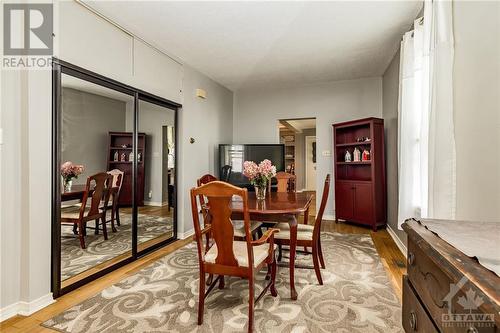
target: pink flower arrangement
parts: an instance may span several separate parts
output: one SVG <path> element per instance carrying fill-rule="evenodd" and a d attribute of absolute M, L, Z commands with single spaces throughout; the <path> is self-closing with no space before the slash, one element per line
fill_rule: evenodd
<path fill-rule="evenodd" d="M 276 175 L 276 167 L 272 164 L 270 160 L 266 159 L 259 163 L 259 165 L 252 161 L 245 161 L 243 165 L 243 173 L 250 181 L 252 185 L 261 187 L 265 187 L 270 179 Z"/>
<path fill-rule="evenodd" d="M 78 165 L 74 164 L 70 161 L 67 161 L 61 165 L 61 170 L 60 168 L 61 175 L 64 179 L 66 181 L 71 181 L 73 177 L 74 178 L 78 178 L 79 175 L 83 173 L 84 169 L 83 165 Z"/>

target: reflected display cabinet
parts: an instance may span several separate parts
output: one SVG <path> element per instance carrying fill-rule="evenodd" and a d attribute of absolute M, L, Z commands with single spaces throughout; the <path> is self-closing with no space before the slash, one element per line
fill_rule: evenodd
<path fill-rule="evenodd" d="M 383 119 L 375 118 L 366 118 L 358 120 L 333 124 L 333 132 L 335 187 L 335 215 L 336 221 L 343 220 L 369 226 L 375 231 L 386 224 L 386 187 L 384 145 L 384 124 Z"/>
<path fill-rule="evenodd" d="M 132 152 L 133 136 L 133 132 L 109 132 L 109 143 L 107 160 L 108 170 L 118 169 L 125 173 L 122 181 L 122 185 L 118 202 L 119 206 L 132 206 L 132 190 L 133 178 L 132 180 L 133 157 Z M 137 195 L 138 196 L 137 203 L 140 207 L 144 205 L 145 168 L 144 168 L 146 137 L 145 133 L 138 133 L 138 157 L 137 155 L 138 161 L 137 184 L 138 188 Z"/>

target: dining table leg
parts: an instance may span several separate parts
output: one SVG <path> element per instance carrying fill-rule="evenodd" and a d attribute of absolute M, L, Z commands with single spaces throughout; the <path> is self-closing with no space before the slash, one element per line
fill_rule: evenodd
<path fill-rule="evenodd" d="M 290 258 L 289 262 L 290 266 L 289 271 L 290 269 L 290 280 L 291 300 L 297 300 L 297 293 L 295 287 L 295 281 L 294 277 L 295 265 L 296 250 L 297 240 L 297 220 L 296 216 L 292 216 L 289 221 L 290 231 Z"/>

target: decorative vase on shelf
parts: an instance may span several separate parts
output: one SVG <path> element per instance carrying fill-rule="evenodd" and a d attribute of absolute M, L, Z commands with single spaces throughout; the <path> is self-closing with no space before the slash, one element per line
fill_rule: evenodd
<path fill-rule="evenodd" d="M 255 191 L 257 200 L 265 200 L 266 194 L 266 190 L 267 186 L 265 185 L 263 186 L 253 186 L 255 187 Z"/>
<path fill-rule="evenodd" d="M 345 154 L 344 161 L 347 162 L 351 162 L 352 158 L 351 153 L 347 150 Z"/>
<path fill-rule="evenodd" d="M 113 161 L 118 161 L 119 159 L 119 155 L 118 151 L 115 151 L 113 159 L 115 160 Z"/>
<path fill-rule="evenodd" d="M 353 154 L 354 158 L 354 162 L 360 162 L 361 160 L 361 151 L 356 147 L 354 150 Z"/>
<path fill-rule="evenodd" d="M 68 192 L 70 192 L 72 187 L 72 179 L 63 179 L 63 189 L 65 193 Z"/>

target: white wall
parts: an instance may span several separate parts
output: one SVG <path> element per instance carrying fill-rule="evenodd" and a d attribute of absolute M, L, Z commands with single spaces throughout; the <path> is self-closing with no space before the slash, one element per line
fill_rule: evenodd
<path fill-rule="evenodd" d="M 233 93 L 185 64 L 184 70 L 182 110 L 179 111 L 179 152 L 178 159 L 182 165 L 179 169 L 183 175 L 179 180 L 178 189 L 180 194 L 178 198 L 179 222 L 179 233 L 186 235 L 194 232 L 192 221 L 190 201 L 188 194 L 189 190 L 196 185 L 196 180 L 202 175 L 206 173 L 217 175 L 216 169 L 216 159 L 219 143 L 232 143 L 233 135 L 232 129 L 233 119 Z M 207 92 L 207 99 L 201 99 L 195 96 L 195 88 L 204 88 Z M 191 137 L 196 140 L 192 145 L 189 141 Z"/>
<path fill-rule="evenodd" d="M 0 272 L 0 321 L 18 313 L 29 314 L 50 303 L 52 299 L 50 292 L 51 195 L 51 71 L 1 72 L 1 125 L 4 131 L 0 171 L 1 175 Z M 191 231 L 192 223 L 187 196 L 187 191 L 201 174 L 214 171 L 214 148 L 218 142 L 232 142 L 232 117 L 233 93 L 190 67 L 180 64 L 169 57 L 144 44 L 133 54 L 134 46 L 139 41 L 75 2 L 55 2 L 55 55 L 61 59 L 171 100 L 185 104 L 180 112 L 180 144 L 177 151 L 181 157 L 179 167 L 179 232 Z M 196 88 L 204 88 L 208 93 L 208 100 L 200 100 L 193 95 Z M 191 136 L 198 140 L 193 146 L 187 142 Z"/>
<path fill-rule="evenodd" d="M 368 117 L 382 117 L 382 78 L 365 78 L 361 79 L 324 83 L 299 87 L 240 91 L 235 93 L 233 128 L 233 143 L 279 143 L 277 120 L 282 119 L 316 117 L 317 155 L 317 192 L 321 193 L 325 177 L 327 173 L 333 174 L 333 156 L 322 156 L 323 150 L 332 152 L 333 140 L 332 124 L 339 122 Z M 332 218 L 334 211 L 334 193 L 332 185 L 328 204 L 324 214 Z"/>
<path fill-rule="evenodd" d="M 492 221 L 500 222 L 500 55 L 500 3 L 477 1 L 473 2 L 455 1 L 453 5 L 455 49 L 454 78 L 454 114 L 455 120 L 456 162 L 457 220 Z M 386 147 L 388 194 L 388 223 L 402 242 L 406 245 L 406 233 L 397 230 L 397 111 L 399 80 L 399 51 L 393 59 L 383 76 L 383 99 L 386 134 Z"/>
<path fill-rule="evenodd" d="M 500 221 L 500 30 L 500 2 L 454 2 L 453 11 L 454 19 L 455 54 L 454 75 L 454 100 L 457 167 L 457 206 L 456 219 L 487 221 Z"/>

